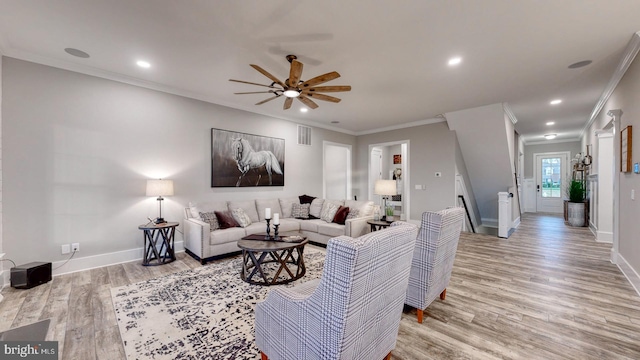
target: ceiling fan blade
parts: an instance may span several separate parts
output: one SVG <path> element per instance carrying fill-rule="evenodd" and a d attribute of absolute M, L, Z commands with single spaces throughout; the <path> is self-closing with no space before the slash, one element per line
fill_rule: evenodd
<path fill-rule="evenodd" d="M 341 101 L 341 99 L 334 97 L 318 93 L 307 93 L 306 96 L 311 97 L 309 98 L 326 101 L 337 103 Z"/>
<path fill-rule="evenodd" d="M 320 86 L 316 87 L 308 88 L 304 89 L 304 92 L 342 92 L 349 91 L 351 90 L 351 86 Z"/>
<path fill-rule="evenodd" d="M 311 109 L 315 109 L 319 106 L 316 103 L 306 97 L 302 95 L 296 98 Z"/>
<path fill-rule="evenodd" d="M 262 91 L 258 92 L 237 92 L 233 94 L 254 94 L 271 93 L 275 93 L 272 91 Z"/>
<path fill-rule="evenodd" d="M 290 87 L 295 87 L 297 86 L 301 76 L 303 68 L 303 64 L 294 59 L 291 63 L 290 73 L 288 82 Z"/>
<path fill-rule="evenodd" d="M 286 87 L 282 82 L 268 72 L 257 65 L 251 64 L 250 66 L 257 70 L 257 71 L 261 73 L 279 85 L 284 88 Z"/>
<path fill-rule="evenodd" d="M 340 77 L 340 74 L 334 71 L 334 72 L 327 73 L 322 75 L 318 76 L 306 81 L 299 86 L 299 88 L 304 90 L 306 88 L 333 80 Z"/>
<path fill-rule="evenodd" d="M 279 97 L 281 95 L 277 95 L 273 97 L 272 97 L 257 103 L 254 105 L 260 105 L 272 100 L 273 100 Z"/>
<path fill-rule="evenodd" d="M 229 81 L 235 82 L 248 84 L 260 86 L 277 89 L 276 87 L 270 85 L 266 85 L 250 82 L 238 80 L 233 79 L 229 79 Z"/>
<path fill-rule="evenodd" d="M 283 109 L 286 110 L 290 108 L 292 104 L 293 100 L 293 98 L 286 97 L 288 98 L 285 100 Z"/>

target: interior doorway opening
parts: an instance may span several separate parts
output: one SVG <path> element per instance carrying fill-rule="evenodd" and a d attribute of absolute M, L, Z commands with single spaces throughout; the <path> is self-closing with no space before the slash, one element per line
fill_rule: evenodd
<path fill-rule="evenodd" d="M 368 188 L 368 198 L 376 204 L 382 207 L 384 203 L 382 197 L 374 193 L 374 189 L 376 180 L 396 180 L 396 196 L 390 197 L 387 201 L 387 205 L 391 207 L 395 218 L 400 219 L 410 219 L 410 199 L 409 192 L 410 176 L 409 169 L 410 167 L 409 140 L 374 144 L 369 145 L 369 165 Z"/>

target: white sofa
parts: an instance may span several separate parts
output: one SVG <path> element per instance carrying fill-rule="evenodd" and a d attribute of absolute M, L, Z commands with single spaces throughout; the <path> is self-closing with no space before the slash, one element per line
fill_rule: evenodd
<path fill-rule="evenodd" d="M 299 231 L 313 243 L 326 245 L 329 239 L 342 235 L 357 237 L 369 232 L 367 221 L 373 218 L 373 201 L 314 199 L 311 205 L 311 214 L 317 217 L 327 203 L 349 207 L 350 211 L 357 210 L 358 217 L 346 219 L 345 224 L 329 223 L 320 219 L 300 219 L 292 218 L 293 203 L 299 204 L 299 197 L 292 198 L 248 200 L 244 201 L 222 201 L 190 203 L 184 212 L 184 246 L 187 253 L 203 264 L 210 260 L 240 253 L 237 243 L 243 236 L 266 232 L 265 209 L 270 208 L 272 214 L 279 213 L 280 219 L 279 232 Z M 199 214 L 217 211 L 231 211 L 237 208 L 242 208 L 249 217 L 252 223 L 246 227 L 236 227 L 211 231 L 210 223 L 200 220 Z M 273 235 L 273 226 L 270 234 Z"/>

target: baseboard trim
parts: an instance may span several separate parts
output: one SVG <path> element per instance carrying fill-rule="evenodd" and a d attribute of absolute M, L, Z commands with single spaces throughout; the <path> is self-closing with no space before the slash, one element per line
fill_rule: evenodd
<path fill-rule="evenodd" d="M 112 265 L 134 261 L 143 259 L 144 250 L 142 247 L 138 248 L 115 252 L 97 255 L 71 259 L 69 262 L 58 269 L 53 270 L 53 276 L 77 272 Z M 183 241 L 176 241 L 174 244 L 174 249 L 176 253 L 183 252 L 184 250 Z M 54 262 L 51 267 L 55 268 L 63 264 L 67 260 Z"/>
<path fill-rule="evenodd" d="M 613 234 L 612 232 L 600 231 L 596 231 L 596 242 L 605 243 L 613 243 Z"/>
<path fill-rule="evenodd" d="M 490 228 L 498 228 L 498 219 L 490 218 L 481 218 L 482 224 L 482 226 Z"/>
<path fill-rule="evenodd" d="M 617 256 L 618 263 L 617 264 L 618 267 L 630 283 L 640 297 L 640 276 L 626 260 L 622 255 L 618 253 Z"/>
<path fill-rule="evenodd" d="M 520 216 L 514 220 L 511 225 L 511 229 L 515 229 L 520 225 L 521 221 L 521 217 Z"/>

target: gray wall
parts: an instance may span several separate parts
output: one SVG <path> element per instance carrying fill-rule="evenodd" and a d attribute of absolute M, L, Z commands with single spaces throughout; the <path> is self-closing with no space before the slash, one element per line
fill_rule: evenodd
<path fill-rule="evenodd" d="M 118 252 L 142 247 L 142 233 L 136 227 L 147 222 L 147 217 L 157 217 L 157 200 L 145 196 L 146 179 L 161 177 L 174 180 L 175 195 L 164 200 L 163 216 L 170 221 L 181 221 L 183 207 L 190 201 L 199 201 L 285 197 L 306 194 L 322 196 L 322 146 L 324 140 L 355 146 L 355 137 L 318 128 L 312 128 L 312 146 L 296 146 L 296 124 L 286 121 L 129 85 L 5 57 L 3 63 L 2 147 L 5 151 L 3 160 L 4 252 L 18 264 L 34 261 L 60 261 L 68 257 L 61 255 L 61 245 L 79 241 L 81 251 L 75 257 L 84 257 Z M 285 187 L 231 188 L 210 188 L 210 131 L 211 127 L 281 138 L 286 142 Z"/>
<path fill-rule="evenodd" d="M 445 122 L 438 123 L 359 136 L 358 135 L 356 160 L 354 171 L 354 194 L 360 199 L 368 199 L 368 183 L 369 145 L 398 141 L 409 140 L 409 168 L 410 180 L 409 189 L 405 189 L 405 193 L 410 197 L 410 217 L 414 220 L 420 220 L 423 212 L 429 210 L 440 210 L 455 205 L 455 134 L 449 130 Z M 414 185 L 425 185 L 427 190 L 416 190 Z M 438 178 L 434 177 L 435 172 L 441 172 L 443 176 Z M 408 160 L 403 158 L 403 162 Z"/>
<path fill-rule="evenodd" d="M 571 158 L 573 158 L 576 154 L 581 152 L 584 153 L 587 149 L 582 150 L 580 141 L 570 142 L 555 143 L 536 145 L 524 145 L 524 178 L 534 178 L 534 163 L 533 154 L 538 153 L 569 151 L 571 152 Z M 570 171 L 571 166 L 567 167 Z"/>

